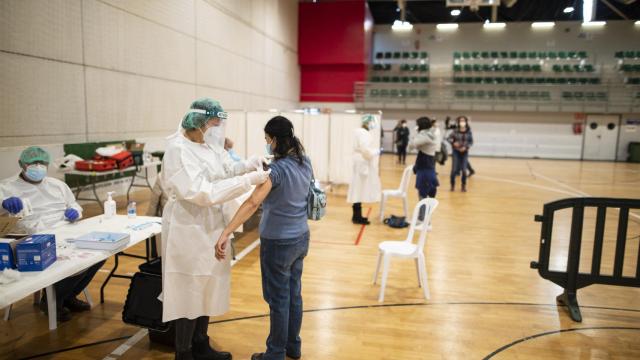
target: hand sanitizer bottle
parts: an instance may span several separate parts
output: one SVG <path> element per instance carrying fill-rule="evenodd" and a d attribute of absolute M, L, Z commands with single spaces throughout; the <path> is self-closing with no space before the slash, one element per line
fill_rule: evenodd
<path fill-rule="evenodd" d="M 108 198 L 104 203 L 104 217 L 105 219 L 109 219 L 116 215 L 116 203 L 112 198 L 112 194 L 115 192 L 108 192 Z"/>
<path fill-rule="evenodd" d="M 127 213 L 129 218 L 135 218 L 137 215 L 136 206 L 136 202 L 130 202 L 127 209 Z"/>

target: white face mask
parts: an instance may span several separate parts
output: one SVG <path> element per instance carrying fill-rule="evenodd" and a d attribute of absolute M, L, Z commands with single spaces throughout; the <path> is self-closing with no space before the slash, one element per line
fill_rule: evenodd
<path fill-rule="evenodd" d="M 222 126 L 212 126 L 207 129 L 204 134 L 204 142 L 210 146 L 223 147 L 225 138 L 224 129 Z"/>

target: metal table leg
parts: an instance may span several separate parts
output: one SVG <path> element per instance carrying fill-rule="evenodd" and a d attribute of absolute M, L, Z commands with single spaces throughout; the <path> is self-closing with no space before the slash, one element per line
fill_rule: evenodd
<path fill-rule="evenodd" d="M 115 254 L 114 265 L 113 269 L 112 269 L 107 277 L 103 283 L 100 290 L 100 302 L 104 304 L 104 290 L 107 284 L 111 278 L 119 278 L 132 279 L 132 276 L 115 274 L 116 270 L 118 269 L 119 263 L 119 256 L 124 256 L 136 258 L 141 259 L 148 261 L 150 260 L 150 236 L 145 240 L 146 246 L 146 255 L 144 256 L 129 254 L 122 252 Z"/>

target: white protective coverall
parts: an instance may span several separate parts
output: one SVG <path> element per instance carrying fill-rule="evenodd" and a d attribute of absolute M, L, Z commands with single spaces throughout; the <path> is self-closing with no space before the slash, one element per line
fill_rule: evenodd
<path fill-rule="evenodd" d="M 246 177 L 236 176 L 251 170 L 244 162 L 234 162 L 223 148 L 192 142 L 182 134 L 176 134 L 169 139 L 163 160 L 162 183 L 169 196 L 168 201 L 163 210 L 162 231 L 163 285 L 163 322 L 181 318 L 194 319 L 201 316 L 216 316 L 225 313 L 229 307 L 230 281 L 230 255 L 223 261 L 215 260 L 215 244 L 221 233 L 237 208 L 237 203 L 232 200 L 252 189 L 250 182 Z M 226 202 L 235 208 L 230 210 L 225 209 Z"/>
<path fill-rule="evenodd" d="M 0 181 L 0 201 L 10 197 L 19 197 L 23 202 L 23 207 L 25 200 L 29 201 L 33 211 L 31 215 L 25 217 L 17 223 L 17 231 L 24 232 L 30 234 L 45 231 L 51 229 L 67 222 L 64 215 L 66 209 L 72 208 L 78 211 L 79 215 L 79 220 L 82 216 L 82 208 L 77 202 L 71 190 L 65 182 L 51 177 L 45 177 L 39 184 L 31 184 L 23 179 L 18 175 Z M 9 214 L 5 209 L 0 207 L 0 216 L 6 216 Z"/>
<path fill-rule="evenodd" d="M 351 182 L 349 188 L 347 199 L 348 203 L 366 203 L 379 202 L 381 198 L 381 185 L 378 167 L 380 150 L 377 143 L 371 133 L 363 128 L 359 128 L 354 131 L 354 142 L 353 169 Z"/>

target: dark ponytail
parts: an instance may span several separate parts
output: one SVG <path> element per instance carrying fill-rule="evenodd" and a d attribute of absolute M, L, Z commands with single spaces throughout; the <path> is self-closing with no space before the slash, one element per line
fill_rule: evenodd
<path fill-rule="evenodd" d="M 282 116 L 275 116 L 266 123 L 264 131 L 269 137 L 274 138 L 276 142 L 276 146 L 273 151 L 275 160 L 291 155 L 297 158 L 298 162 L 302 164 L 305 157 L 305 150 L 299 139 L 294 134 L 294 130 L 293 125 L 290 120 Z"/>

